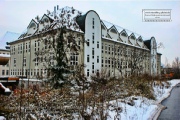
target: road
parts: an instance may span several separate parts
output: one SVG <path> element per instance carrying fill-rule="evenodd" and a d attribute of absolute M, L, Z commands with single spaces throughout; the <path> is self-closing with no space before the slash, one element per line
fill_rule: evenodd
<path fill-rule="evenodd" d="M 168 108 L 164 110 L 163 110 L 158 118 L 158 120 L 180 120 L 180 84 L 177 85 L 179 86 L 174 87 L 172 91 L 171 90 L 171 95 L 166 99 L 163 101 L 162 100 L 162 105 L 166 106 Z"/>

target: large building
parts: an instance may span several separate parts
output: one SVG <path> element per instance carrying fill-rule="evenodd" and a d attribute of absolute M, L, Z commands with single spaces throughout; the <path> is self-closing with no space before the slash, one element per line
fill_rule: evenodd
<path fill-rule="evenodd" d="M 85 64 L 86 66 L 83 72 L 88 76 L 97 72 L 104 71 L 109 76 L 120 77 L 124 77 L 128 76 L 132 74 L 136 74 L 147 73 L 153 75 L 160 75 L 161 54 L 157 52 L 157 45 L 155 37 L 152 37 L 148 39 L 144 39 L 141 35 L 135 33 L 116 25 L 101 19 L 97 12 L 91 10 L 85 13 L 85 14 L 70 7 L 65 7 L 60 10 L 58 5 L 57 7 L 54 7 L 54 12 L 49 12 L 41 17 L 37 17 L 31 20 L 25 32 L 16 40 L 9 43 L 10 47 L 11 57 L 10 74 L 14 76 L 21 76 L 23 75 L 29 78 L 36 78 L 37 76 L 41 76 L 45 77 L 47 73 L 46 68 L 42 65 L 44 64 L 37 62 L 35 52 L 40 51 L 38 50 L 48 49 L 47 45 L 46 45 L 39 40 L 41 38 L 41 34 L 48 34 L 50 30 L 56 30 L 60 21 L 62 22 L 62 17 L 67 28 L 73 30 L 76 41 L 80 48 L 79 53 L 75 54 L 68 51 L 69 64 L 74 65 L 81 64 Z M 72 22 L 71 26 L 69 26 L 68 22 Z M 51 64 L 54 64 L 54 61 L 51 61 Z M 67 32 L 65 36 L 69 36 Z"/>
<path fill-rule="evenodd" d="M 0 48 L 0 64 L 1 62 L 0 67 L 0 77 L 10 76 L 8 75 L 10 75 L 9 70 L 10 60 L 9 62 L 10 54 L 10 50 L 8 49 L 4 49 Z"/>

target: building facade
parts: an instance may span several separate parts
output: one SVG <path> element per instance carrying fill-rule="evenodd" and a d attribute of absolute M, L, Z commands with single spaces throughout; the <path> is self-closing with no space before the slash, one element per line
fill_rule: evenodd
<path fill-rule="evenodd" d="M 7 57 L 9 60 L 10 54 L 10 50 L 8 49 L 0 49 L 0 59 L 2 60 L 0 60 L 3 65 L 0 65 L 0 77 L 5 77 L 10 75 L 9 71 L 10 67 L 9 69 L 10 65 L 10 61 L 6 64 L 7 59 L 6 61 Z"/>
<path fill-rule="evenodd" d="M 49 31 L 52 30 L 56 30 L 60 21 L 65 20 L 64 24 L 68 30 L 72 30 L 76 41 L 76 43 L 79 47 L 79 52 L 75 54 L 69 50 L 67 52 L 68 60 L 69 64 L 73 65 L 84 64 L 86 65 L 84 72 L 87 76 L 103 71 L 109 76 L 114 77 L 125 77 L 134 74 L 138 74 L 147 73 L 153 75 L 160 75 L 161 54 L 157 52 L 157 45 L 155 37 L 152 37 L 147 40 L 140 35 L 101 19 L 99 15 L 95 11 L 91 10 L 84 14 L 70 7 L 66 7 L 61 9 L 57 6 L 57 8 L 55 7 L 53 12 L 49 12 L 41 17 L 36 17 L 36 19 L 32 19 L 27 28 L 27 31 L 23 33 L 18 39 L 9 43 L 10 47 L 11 57 L 10 74 L 14 76 L 25 76 L 29 78 L 35 78 L 39 75 L 45 77 L 47 73 L 46 69 L 43 64 L 37 61 L 35 53 L 38 51 L 49 48 L 39 40 L 42 37 L 41 34 L 50 34 Z M 52 66 L 56 61 L 51 61 Z M 68 36 L 68 32 L 63 36 Z M 48 55 L 53 57 L 53 53 Z M 70 21 L 72 23 L 69 25 Z"/>

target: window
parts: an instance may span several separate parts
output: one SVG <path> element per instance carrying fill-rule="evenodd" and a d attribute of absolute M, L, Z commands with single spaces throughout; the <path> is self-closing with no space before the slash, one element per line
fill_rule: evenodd
<path fill-rule="evenodd" d="M 127 37 L 126 33 L 123 32 L 121 35 L 125 37 Z"/>
<path fill-rule="evenodd" d="M 99 41 L 97 41 L 97 48 L 99 48 Z"/>
<path fill-rule="evenodd" d="M 13 52 L 14 51 L 13 55 L 14 54 L 15 56 L 15 45 L 14 48 Z"/>
<path fill-rule="evenodd" d="M 35 50 L 36 52 L 36 47 L 37 45 L 35 40 L 35 42 Z"/>
<path fill-rule="evenodd" d="M 39 57 L 36 57 L 35 60 L 35 66 L 38 66 L 38 61 Z"/>
<path fill-rule="evenodd" d="M 87 69 L 87 75 L 89 78 L 89 69 Z"/>
<path fill-rule="evenodd" d="M 110 32 L 117 34 L 116 30 L 114 28 L 110 30 L 112 31 Z"/>
<path fill-rule="evenodd" d="M 21 43 L 20 45 L 20 53 L 22 53 L 22 52 L 23 47 Z"/>
<path fill-rule="evenodd" d="M 94 60 L 94 48 L 92 48 L 92 57 Z"/>
<path fill-rule="evenodd" d="M 102 60 L 102 68 L 103 66 L 103 62 L 104 64 L 103 56 L 101 62 Z"/>
<path fill-rule="evenodd" d="M 97 56 L 97 63 L 99 63 L 99 56 Z"/>
<path fill-rule="evenodd" d="M 131 39 L 135 40 L 135 37 L 133 36 L 131 36 Z"/>
<path fill-rule="evenodd" d="M 28 52 L 30 52 L 30 41 L 29 44 Z"/>
<path fill-rule="evenodd" d="M 94 30 L 94 17 L 92 20 L 92 27 Z"/>
<path fill-rule="evenodd" d="M 26 45 L 25 50 L 27 54 L 27 48 L 28 50 L 27 46 L 27 42 Z"/>
<path fill-rule="evenodd" d="M 2 75 L 5 75 L 5 70 L 2 70 Z"/>
<path fill-rule="evenodd" d="M 94 45 L 94 33 L 92 33 L 92 42 Z"/>
<path fill-rule="evenodd" d="M 94 71 L 94 61 L 92 64 L 92 68 Z"/>
<path fill-rule="evenodd" d="M 107 44 L 105 44 L 105 53 L 107 53 Z"/>
<path fill-rule="evenodd" d="M 108 53 L 110 54 L 110 46 L 109 44 L 109 49 Z"/>
<path fill-rule="evenodd" d="M 87 44 L 88 47 L 89 45 L 89 40 L 88 38 L 86 45 Z"/>
<path fill-rule="evenodd" d="M 16 67 L 16 58 L 14 58 L 14 67 Z"/>
<path fill-rule="evenodd" d="M 103 52 L 103 42 L 102 44 L 102 54 Z"/>
<path fill-rule="evenodd" d="M 105 67 L 107 67 L 107 56 L 105 59 Z"/>
<path fill-rule="evenodd" d="M 89 55 L 87 55 L 87 62 L 91 61 L 89 59 Z"/>
<path fill-rule="evenodd" d="M 20 48 L 20 45 L 18 45 L 18 55 L 20 51 L 19 52 Z"/>
<path fill-rule="evenodd" d="M 70 64 L 73 65 L 78 65 L 78 54 L 71 53 L 70 60 Z"/>

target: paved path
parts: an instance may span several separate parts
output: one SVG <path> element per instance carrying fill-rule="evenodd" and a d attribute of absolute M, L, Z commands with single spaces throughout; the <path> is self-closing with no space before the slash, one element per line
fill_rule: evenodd
<path fill-rule="evenodd" d="M 178 84 L 178 86 L 173 88 L 172 92 L 171 90 L 171 95 L 166 99 L 163 101 L 162 100 L 162 105 L 167 106 L 167 109 L 163 110 L 158 119 L 159 120 L 180 120 L 180 84 Z"/>

